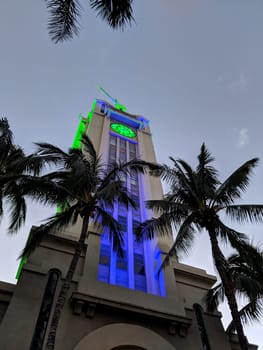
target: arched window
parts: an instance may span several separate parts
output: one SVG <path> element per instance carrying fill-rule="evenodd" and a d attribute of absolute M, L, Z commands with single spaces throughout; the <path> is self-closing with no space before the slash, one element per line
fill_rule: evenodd
<path fill-rule="evenodd" d="M 45 290 L 40 309 L 37 321 L 34 332 L 29 350 L 41 350 L 42 348 L 48 323 L 51 311 L 55 293 L 58 281 L 60 275 L 60 271 L 56 269 L 49 270 L 49 275 Z"/>
<path fill-rule="evenodd" d="M 148 350 L 146 349 L 141 347 L 130 345 L 123 345 L 125 346 L 120 346 L 112 348 L 111 350 Z"/>

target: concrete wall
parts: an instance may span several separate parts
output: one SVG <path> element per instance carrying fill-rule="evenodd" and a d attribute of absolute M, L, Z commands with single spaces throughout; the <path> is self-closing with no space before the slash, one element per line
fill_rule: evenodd
<path fill-rule="evenodd" d="M 15 285 L 9 283 L 1 282 L 0 283 L 0 324 L 1 324 L 11 300 L 15 289 Z"/>
<path fill-rule="evenodd" d="M 90 295 L 85 289 L 80 292 L 79 283 L 86 273 L 84 261 L 85 261 L 84 251 L 62 315 L 57 336 L 56 350 L 86 350 L 91 340 L 99 345 L 98 350 L 110 350 L 116 347 L 132 345 L 147 350 L 170 350 L 175 349 L 202 350 L 202 346 L 195 315 L 192 306 L 193 302 L 200 303 L 205 290 L 213 283 L 214 279 L 202 270 L 196 269 L 183 265 L 177 264 L 171 277 L 177 299 L 163 298 L 116 286 L 99 283 L 96 295 Z M 0 326 L 0 349 L 17 350 L 28 350 L 32 337 L 45 288 L 49 269 L 60 266 L 63 279 L 75 243 L 55 238 L 44 242 L 35 252 L 24 267 L 18 284 L 14 289 L 13 296 Z M 212 350 L 232 350 L 237 348 L 231 346 L 221 324 L 220 315 L 203 313 Z M 124 295 L 128 296 L 125 303 L 122 299 Z M 154 344 L 149 341 L 154 338 Z M 90 280 L 85 277 L 86 283 Z M 92 279 L 89 284 L 93 284 Z"/>

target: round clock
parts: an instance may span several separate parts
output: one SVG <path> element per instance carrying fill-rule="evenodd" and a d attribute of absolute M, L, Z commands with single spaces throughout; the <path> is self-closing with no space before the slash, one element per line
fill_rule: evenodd
<path fill-rule="evenodd" d="M 111 129 L 115 132 L 125 137 L 132 138 L 136 137 L 136 132 L 132 129 L 125 125 L 118 123 L 112 123 L 111 125 Z"/>

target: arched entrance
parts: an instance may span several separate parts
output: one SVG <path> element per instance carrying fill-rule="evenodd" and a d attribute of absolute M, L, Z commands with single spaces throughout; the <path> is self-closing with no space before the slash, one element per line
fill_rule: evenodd
<path fill-rule="evenodd" d="M 99 328 L 86 336 L 78 343 L 74 350 L 85 350 L 89 349 L 96 350 L 176 350 L 168 341 L 156 333 L 146 328 L 132 324 L 120 323 L 109 325 Z"/>
<path fill-rule="evenodd" d="M 110 350 L 147 350 L 144 348 L 136 346 L 125 345 L 123 346 L 119 346 L 112 349 Z"/>

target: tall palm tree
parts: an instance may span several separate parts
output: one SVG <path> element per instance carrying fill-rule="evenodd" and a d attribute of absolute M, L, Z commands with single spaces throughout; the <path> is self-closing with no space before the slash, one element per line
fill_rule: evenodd
<path fill-rule="evenodd" d="M 39 162 L 39 158 L 32 155 L 28 156 L 25 155 L 21 147 L 14 144 L 13 135 L 8 122 L 7 118 L 0 118 L 0 219 L 4 213 L 4 204 L 8 204 L 10 211 L 10 223 L 8 229 L 9 234 L 17 231 L 25 221 L 26 215 L 26 203 L 25 199 L 20 193 L 18 184 L 17 182 L 20 176 L 27 173 L 31 173 L 35 175 L 39 174 L 42 168 L 42 161 Z"/>
<path fill-rule="evenodd" d="M 244 298 L 249 301 L 239 310 L 239 315 L 243 324 L 246 324 L 253 321 L 259 321 L 263 316 L 263 254 L 259 249 L 249 245 L 242 255 L 236 253 L 231 255 L 227 260 L 228 268 L 228 273 L 230 274 L 234 284 L 236 296 Z M 219 283 L 209 290 L 205 298 L 208 310 L 213 311 L 217 308 L 220 303 L 224 302 L 225 296 L 225 291 L 222 283 Z M 232 320 L 227 329 L 227 333 L 232 333 L 236 328 Z"/>
<path fill-rule="evenodd" d="M 79 32 L 79 21 L 81 10 L 81 5 L 79 0 L 46 0 L 46 5 L 50 15 L 48 27 L 51 38 L 55 43 L 70 39 Z M 112 29 L 123 29 L 127 24 L 130 25 L 134 21 L 132 4 L 133 0 L 89 0 L 91 9 L 95 10 L 98 16 L 102 18 Z"/>
<path fill-rule="evenodd" d="M 163 199 L 147 202 L 147 207 L 155 211 L 159 216 L 151 219 L 142 224 L 138 231 L 139 237 L 152 238 L 156 232 L 162 235 L 172 234 L 171 228 L 178 230 L 175 241 L 163 262 L 163 266 L 168 263 L 170 257 L 177 256 L 181 253 L 186 253 L 193 244 L 197 232 L 203 229 L 207 231 L 210 240 L 214 262 L 222 282 L 238 336 L 241 350 L 248 350 L 247 342 L 240 319 L 236 300 L 234 283 L 231 275 L 228 270 L 227 262 L 219 244 L 220 240 L 227 243 L 241 254 L 247 247 L 247 236 L 226 225 L 222 220 L 221 214 L 240 223 L 251 222 L 263 222 L 263 205 L 253 205 L 235 204 L 236 200 L 240 199 L 242 194 L 247 188 L 252 170 L 259 163 L 257 158 L 247 161 L 231 174 L 222 184 L 219 180 L 217 171 L 211 164 L 213 159 L 203 143 L 198 159 L 198 166 L 194 169 L 183 160 L 170 158 L 173 163 L 172 167 L 164 165 L 161 171 L 154 172 L 170 185 L 170 192 L 165 195 Z"/>
<path fill-rule="evenodd" d="M 34 199 L 46 204 L 62 204 L 62 210 L 52 217 L 31 236 L 23 252 L 22 256 L 28 256 L 46 235 L 61 230 L 70 224 L 75 224 L 80 217 L 82 221 L 82 228 L 71 261 L 56 302 L 45 349 L 54 350 L 56 333 L 60 318 L 80 255 L 83 250 L 85 240 L 88 235 L 88 228 L 90 223 L 100 223 L 109 233 L 113 240 L 113 246 L 118 253 L 122 254 L 122 237 L 121 226 L 118 222 L 110 213 L 117 201 L 127 206 L 136 207 L 122 180 L 122 175 L 127 174 L 131 171 L 143 172 L 149 164 L 140 160 L 136 159 L 124 164 L 115 164 L 110 166 L 101 162 L 101 158 L 97 155 L 91 140 L 86 136 L 82 136 L 82 148 L 73 148 L 67 153 L 55 146 L 43 143 L 38 145 L 37 155 L 43 158 L 43 163 L 52 163 L 62 168 L 37 178 L 25 177 L 21 180 L 20 185 L 23 193 Z"/>

